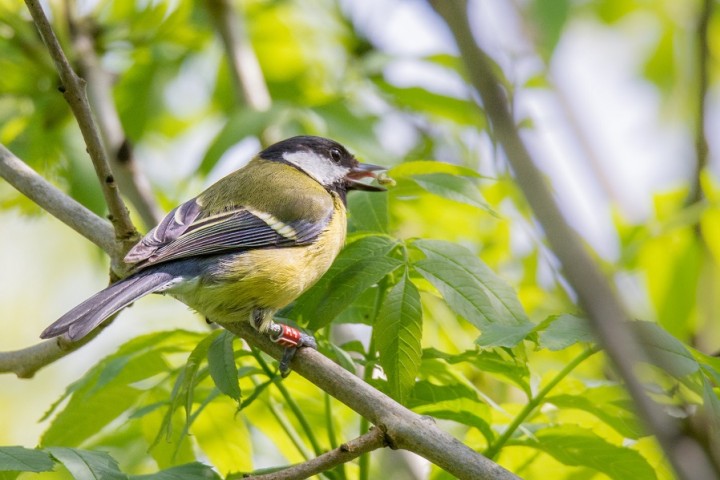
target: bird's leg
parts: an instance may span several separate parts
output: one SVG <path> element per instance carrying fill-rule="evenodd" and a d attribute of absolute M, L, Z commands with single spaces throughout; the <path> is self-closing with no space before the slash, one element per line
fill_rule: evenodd
<path fill-rule="evenodd" d="M 290 372 L 290 368 L 289 364 L 298 349 L 302 347 L 309 347 L 317 350 L 317 343 L 314 337 L 288 325 L 275 322 L 267 317 L 267 312 L 258 309 L 253 312 L 253 319 L 255 327 L 262 332 L 266 332 L 271 340 L 285 348 L 282 358 L 279 365 L 279 369 L 282 377 L 286 377 Z"/>

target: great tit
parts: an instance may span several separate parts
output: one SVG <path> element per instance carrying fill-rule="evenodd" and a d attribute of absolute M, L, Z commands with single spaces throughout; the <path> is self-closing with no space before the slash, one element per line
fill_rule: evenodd
<path fill-rule="evenodd" d="M 129 251 L 124 260 L 131 266 L 131 274 L 89 298 L 65 314 L 42 332 L 41 339 L 64 335 L 72 341 L 82 338 L 116 312 L 149 293 L 169 294 L 214 322 L 221 324 L 248 320 L 259 330 L 287 348 L 280 370 L 287 370 L 287 364 L 297 347 L 314 344 L 314 340 L 291 327 L 275 323 L 272 319 L 273 313 L 290 303 L 311 286 L 326 272 L 344 245 L 346 233 L 346 195 L 349 190 L 381 191 L 385 188 L 360 182 L 365 177 L 377 177 L 378 166 L 360 163 L 339 143 L 325 138 L 310 136 L 297 136 L 277 143 L 263 150 L 244 167 L 224 177 L 199 195 L 174 209 Z"/>

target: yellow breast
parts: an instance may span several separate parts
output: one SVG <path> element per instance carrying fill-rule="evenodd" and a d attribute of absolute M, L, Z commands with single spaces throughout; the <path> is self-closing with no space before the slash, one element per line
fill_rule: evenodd
<path fill-rule="evenodd" d="M 255 308 L 274 311 L 287 305 L 315 283 L 329 268 L 344 245 L 347 225 L 346 212 L 343 202 L 337 194 L 333 193 L 334 213 L 327 227 L 311 245 L 298 247 L 262 249 L 247 251 L 221 260 L 222 264 L 211 278 L 201 281 L 192 292 L 184 292 L 180 299 L 213 321 L 221 323 L 246 320 Z"/>

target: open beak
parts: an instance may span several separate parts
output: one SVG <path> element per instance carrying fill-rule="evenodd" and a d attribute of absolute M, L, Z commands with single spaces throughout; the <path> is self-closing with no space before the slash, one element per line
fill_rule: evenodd
<path fill-rule="evenodd" d="M 386 168 L 381 166 L 364 163 L 359 163 L 347 174 L 345 178 L 348 190 L 379 191 L 385 191 L 386 189 L 380 186 L 377 186 L 361 182 L 360 180 L 368 177 L 377 179 L 377 175 L 375 172 L 382 170 L 386 170 Z"/>

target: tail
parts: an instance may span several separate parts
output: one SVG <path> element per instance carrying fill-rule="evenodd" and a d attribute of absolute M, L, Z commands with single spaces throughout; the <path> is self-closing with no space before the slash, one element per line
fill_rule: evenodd
<path fill-rule="evenodd" d="M 72 309 L 48 327 L 41 333 L 40 337 L 45 339 L 54 337 L 64 334 L 71 340 L 77 340 L 85 336 L 110 316 L 136 300 L 165 286 L 177 277 L 170 273 L 156 270 L 152 271 L 143 271 L 112 284 Z"/>

